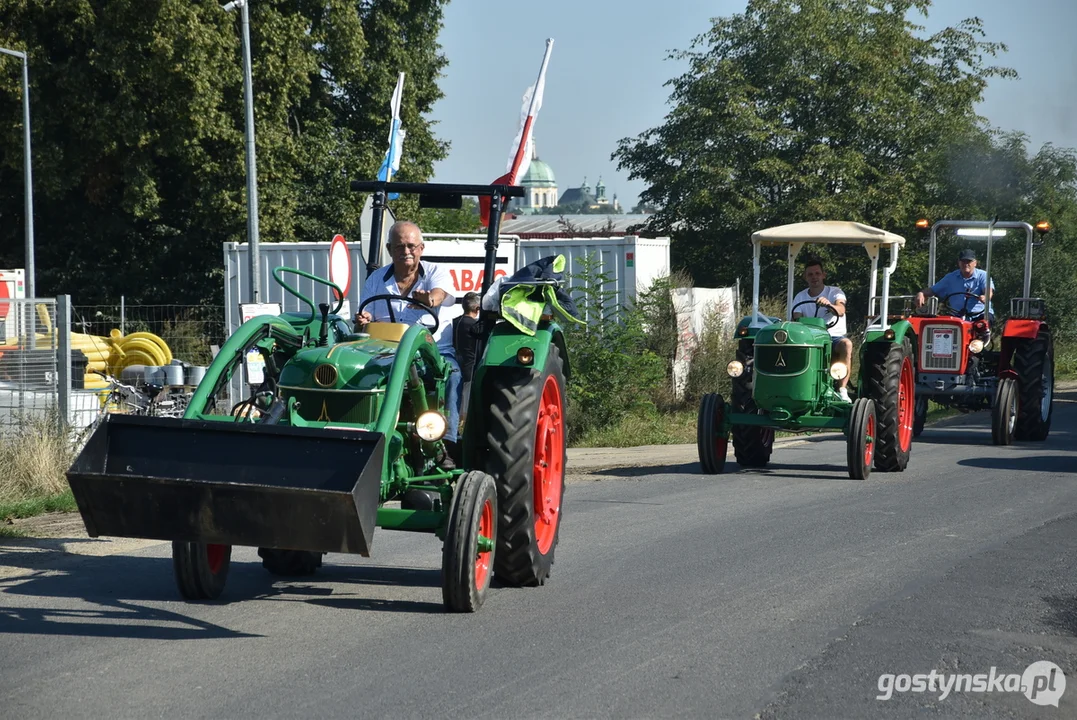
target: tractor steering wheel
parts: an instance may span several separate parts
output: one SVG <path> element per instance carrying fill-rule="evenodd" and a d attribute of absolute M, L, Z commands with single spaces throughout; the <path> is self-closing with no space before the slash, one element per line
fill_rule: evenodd
<path fill-rule="evenodd" d="M 969 308 L 969 300 L 972 299 L 976 303 L 980 302 L 980 296 L 966 291 L 961 291 L 952 293 L 943 298 L 943 302 L 949 307 L 953 315 L 963 320 L 968 320 L 983 313 L 982 311 L 974 315 Z M 949 300 L 956 296 L 964 296 L 965 301 L 960 309 L 950 305 Z"/>
<path fill-rule="evenodd" d="M 790 314 L 794 313 L 799 306 L 806 305 L 814 305 L 817 307 L 824 307 L 833 318 L 825 325 L 827 329 L 833 328 L 840 320 L 840 316 L 834 310 L 833 306 L 819 306 L 816 300 L 806 300 L 800 302 L 793 306 Z"/>
<path fill-rule="evenodd" d="M 432 335 L 435 334 L 440 326 L 440 321 L 437 313 L 433 308 L 426 304 L 405 296 L 393 294 L 379 294 L 368 298 L 361 302 L 356 312 L 356 316 L 360 314 L 367 305 L 379 300 L 385 300 L 387 305 L 391 322 L 396 323 L 395 314 L 392 303 L 387 301 L 394 300 L 402 300 L 424 311 L 433 318 L 434 324 L 432 327 L 424 323 L 420 323 L 430 331 Z"/>

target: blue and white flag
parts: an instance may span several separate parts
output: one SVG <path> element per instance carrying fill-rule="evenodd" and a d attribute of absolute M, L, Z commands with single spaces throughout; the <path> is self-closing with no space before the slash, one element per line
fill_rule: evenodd
<path fill-rule="evenodd" d="M 377 179 L 380 181 L 391 182 L 393 174 L 399 171 L 402 146 L 406 134 L 401 125 L 400 110 L 405 73 L 400 71 L 391 102 L 391 118 L 389 140 L 389 145 L 383 162 L 378 172 Z M 399 193 L 390 193 L 387 199 L 395 199 L 399 198 Z"/>

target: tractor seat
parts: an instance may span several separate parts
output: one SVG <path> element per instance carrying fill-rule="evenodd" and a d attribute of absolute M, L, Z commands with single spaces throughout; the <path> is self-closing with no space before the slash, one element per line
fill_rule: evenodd
<path fill-rule="evenodd" d="M 364 331 L 372 338 L 390 342 L 400 342 L 404 334 L 410 326 L 404 323 L 376 322 L 371 322 L 366 325 Z"/>

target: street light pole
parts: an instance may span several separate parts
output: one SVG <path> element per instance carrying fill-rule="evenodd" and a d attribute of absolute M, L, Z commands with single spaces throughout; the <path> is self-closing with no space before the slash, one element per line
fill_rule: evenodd
<path fill-rule="evenodd" d="M 24 183 L 25 205 L 25 251 L 26 297 L 31 298 L 36 298 L 35 277 L 35 258 L 33 216 L 31 142 L 28 71 L 27 54 L 23 52 L 0 48 L 0 53 L 20 58 L 22 63 L 23 114 L 24 134 Z"/>
<path fill-rule="evenodd" d="M 244 86 L 246 121 L 247 202 L 248 216 L 248 242 L 250 286 L 250 302 L 260 302 L 260 262 L 257 185 L 253 97 L 250 42 L 248 0 L 233 0 L 222 7 L 229 12 L 236 8 L 240 8 L 244 70 Z"/>

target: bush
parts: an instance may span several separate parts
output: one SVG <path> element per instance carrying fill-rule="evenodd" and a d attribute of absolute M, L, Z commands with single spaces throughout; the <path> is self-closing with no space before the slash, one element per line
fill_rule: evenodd
<path fill-rule="evenodd" d="M 29 416 L 11 433 L 0 434 L 0 504 L 9 503 L 63 493 L 69 489 L 65 474 L 74 459 L 74 448 L 65 433 L 60 431 L 56 415 L 51 413 L 44 416 Z"/>
<path fill-rule="evenodd" d="M 578 261 L 582 269 L 574 274 L 575 299 L 580 315 L 589 319 L 586 325 L 570 323 L 566 329 L 572 374 L 568 389 L 570 407 L 568 428 L 570 441 L 596 429 L 613 427 L 630 413 L 654 408 L 653 390 L 665 382 L 664 360 L 649 348 L 643 313 L 639 307 L 623 308 L 615 304 L 616 290 L 608 274 L 598 272 L 599 262 L 592 257 Z"/>

